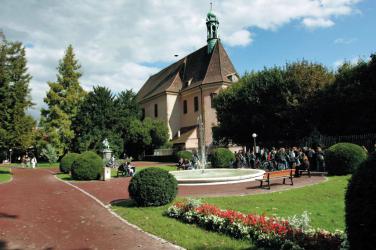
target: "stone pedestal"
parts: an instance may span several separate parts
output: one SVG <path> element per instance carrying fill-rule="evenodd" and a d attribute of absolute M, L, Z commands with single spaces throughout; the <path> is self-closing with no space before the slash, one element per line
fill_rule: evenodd
<path fill-rule="evenodd" d="M 103 182 L 104 181 L 111 179 L 111 168 L 107 167 L 103 167 L 102 178 Z"/>
<path fill-rule="evenodd" d="M 101 152 L 103 152 L 103 158 L 105 161 L 109 161 L 111 159 L 112 155 L 112 150 L 108 149 L 105 149 Z"/>

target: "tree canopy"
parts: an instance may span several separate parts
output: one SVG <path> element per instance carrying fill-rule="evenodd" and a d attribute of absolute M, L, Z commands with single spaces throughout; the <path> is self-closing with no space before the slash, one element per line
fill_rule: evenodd
<path fill-rule="evenodd" d="M 71 126 L 73 120 L 76 116 L 78 108 L 86 94 L 82 87 L 80 86 L 79 79 L 82 75 L 78 61 L 75 57 L 72 45 L 69 45 L 62 60 L 61 59 L 57 68 L 58 72 L 56 82 L 48 82 L 49 88 L 50 88 L 44 100 L 47 105 L 47 108 L 41 110 L 41 119 L 40 124 L 47 136 L 48 142 L 56 149 L 59 156 L 63 155 L 69 150 L 71 141 L 76 136 Z"/>
<path fill-rule="evenodd" d="M 1 32 L 0 37 L 0 108 L 0 149 L 8 151 L 9 149 L 16 150 L 20 152 L 24 151 L 30 147 L 33 143 L 33 130 L 35 127 L 35 122 L 33 118 L 27 114 L 27 110 L 34 104 L 31 101 L 29 84 L 31 77 L 27 70 L 27 62 L 25 53 L 25 49 L 21 42 L 15 42 L 7 41 Z M 4 156 L 0 156 L 0 158 L 4 158 Z"/>

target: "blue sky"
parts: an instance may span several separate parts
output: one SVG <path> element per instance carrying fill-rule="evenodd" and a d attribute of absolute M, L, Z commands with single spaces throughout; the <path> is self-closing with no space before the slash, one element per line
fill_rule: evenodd
<path fill-rule="evenodd" d="M 87 91 L 96 85 L 108 86 L 114 93 L 127 89 L 139 90 L 148 77 L 177 60 L 174 55 L 185 56 L 206 44 L 206 33 L 205 18 L 209 8 L 209 1 L 195 0 L 142 0 L 138 1 L 128 0 L 84 0 L 80 1 L 70 0 L 53 1 L 45 0 L 1 0 L 0 28 L 9 40 L 22 42 L 26 47 L 29 71 L 33 78 L 30 83 L 32 100 L 36 105 L 29 112 L 38 119 L 48 87 L 47 82 L 56 80 L 56 68 L 68 45 L 72 44 L 83 71 L 81 84 Z M 374 32 L 376 23 L 376 1 L 370 0 L 215 0 L 213 9 L 220 21 L 219 32 L 222 41 L 239 74 L 242 75 L 245 71 L 258 70 L 276 65 L 281 66 L 288 62 L 304 59 L 321 63 L 334 70 L 344 59 L 354 62 L 360 57 L 367 59 L 371 53 L 376 52 L 376 33 Z"/>
<path fill-rule="evenodd" d="M 251 29 L 254 35 L 254 39 L 251 45 L 243 47 L 225 47 L 229 54 L 239 74 L 243 74 L 247 70 L 259 70 L 265 67 L 270 67 L 276 65 L 280 66 L 288 62 L 304 59 L 315 62 L 321 63 L 334 70 L 340 61 L 346 60 L 354 61 L 360 58 L 367 59 L 371 53 L 376 53 L 376 1 L 364 1 L 357 4 L 358 11 L 350 15 L 341 17 L 335 18 L 335 23 L 332 27 L 317 29 L 308 29 L 304 27 L 297 21 L 292 22 L 274 31 L 258 29 Z"/>

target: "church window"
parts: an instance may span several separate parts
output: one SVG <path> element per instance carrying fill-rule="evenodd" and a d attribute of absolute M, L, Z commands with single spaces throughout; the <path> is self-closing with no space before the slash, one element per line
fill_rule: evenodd
<path fill-rule="evenodd" d="M 195 98 L 194 96 L 194 110 L 195 112 L 199 110 L 199 103 L 197 95 Z"/>
<path fill-rule="evenodd" d="M 214 108 L 214 99 L 217 95 L 217 93 L 211 93 L 210 96 L 211 104 L 211 108 Z"/>
<path fill-rule="evenodd" d="M 157 117 L 158 117 L 158 104 L 154 104 L 154 116 Z"/>
<path fill-rule="evenodd" d="M 187 112 L 188 107 L 187 104 L 187 100 L 184 100 L 183 103 L 183 111 L 185 115 Z"/>

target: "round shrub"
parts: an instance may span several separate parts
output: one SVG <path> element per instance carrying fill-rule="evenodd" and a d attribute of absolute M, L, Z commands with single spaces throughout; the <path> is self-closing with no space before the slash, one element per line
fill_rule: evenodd
<path fill-rule="evenodd" d="M 100 177 L 103 166 L 103 162 L 100 156 L 98 156 L 95 152 L 89 151 L 87 151 L 80 155 L 73 163 L 71 171 L 72 178 L 75 180 L 92 180 L 99 179 Z"/>
<path fill-rule="evenodd" d="M 59 166 L 61 172 L 65 173 L 69 173 L 71 170 L 72 165 L 75 160 L 80 156 L 80 154 L 74 153 L 67 153 L 61 160 Z"/>
<path fill-rule="evenodd" d="M 128 189 L 131 198 L 140 206 L 159 206 L 164 205 L 172 201 L 176 197 L 177 191 L 177 181 L 174 176 L 167 171 L 159 168 L 147 168 L 135 174 L 130 183 Z"/>
<path fill-rule="evenodd" d="M 325 153 L 325 160 L 328 171 L 328 174 L 333 175 L 344 175 L 352 173 L 359 165 L 361 163 L 367 158 L 367 152 L 359 146 L 355 144 L 347 143 L 339 143 L 330 147 Z"/>
<path fill-rule="evenodd" d="M 180 151 L 176 153 L 177 158 L 179 159 L 181 158 L 186 159 L 190 161 L 191 161 L 193 157 L 193 153 L 189 151 Z"/>
<path fill-rule="evenodd" d="M 231 163 L 235 160 L 235 156 L 234 155 L 229 149 L 225 148 L 218 148 L 213 150 L 211 158 L 211 165 L 216 168 L 224 168 L 229 167 Z"/>
<path fill-rule="evenodd" d="M 350 249 L 373 249 L 376 245 L 376 233 L 375 229 L 376 223 L 376 203 L 375 199 L 376 189 L 376 184 L 375 180 L 376 172 L 376 153 L 373 153 L 366 161 L 362 163 L 352 176 L 348 186 L 345 198 L 345 210 L 346 228 Z"/>

